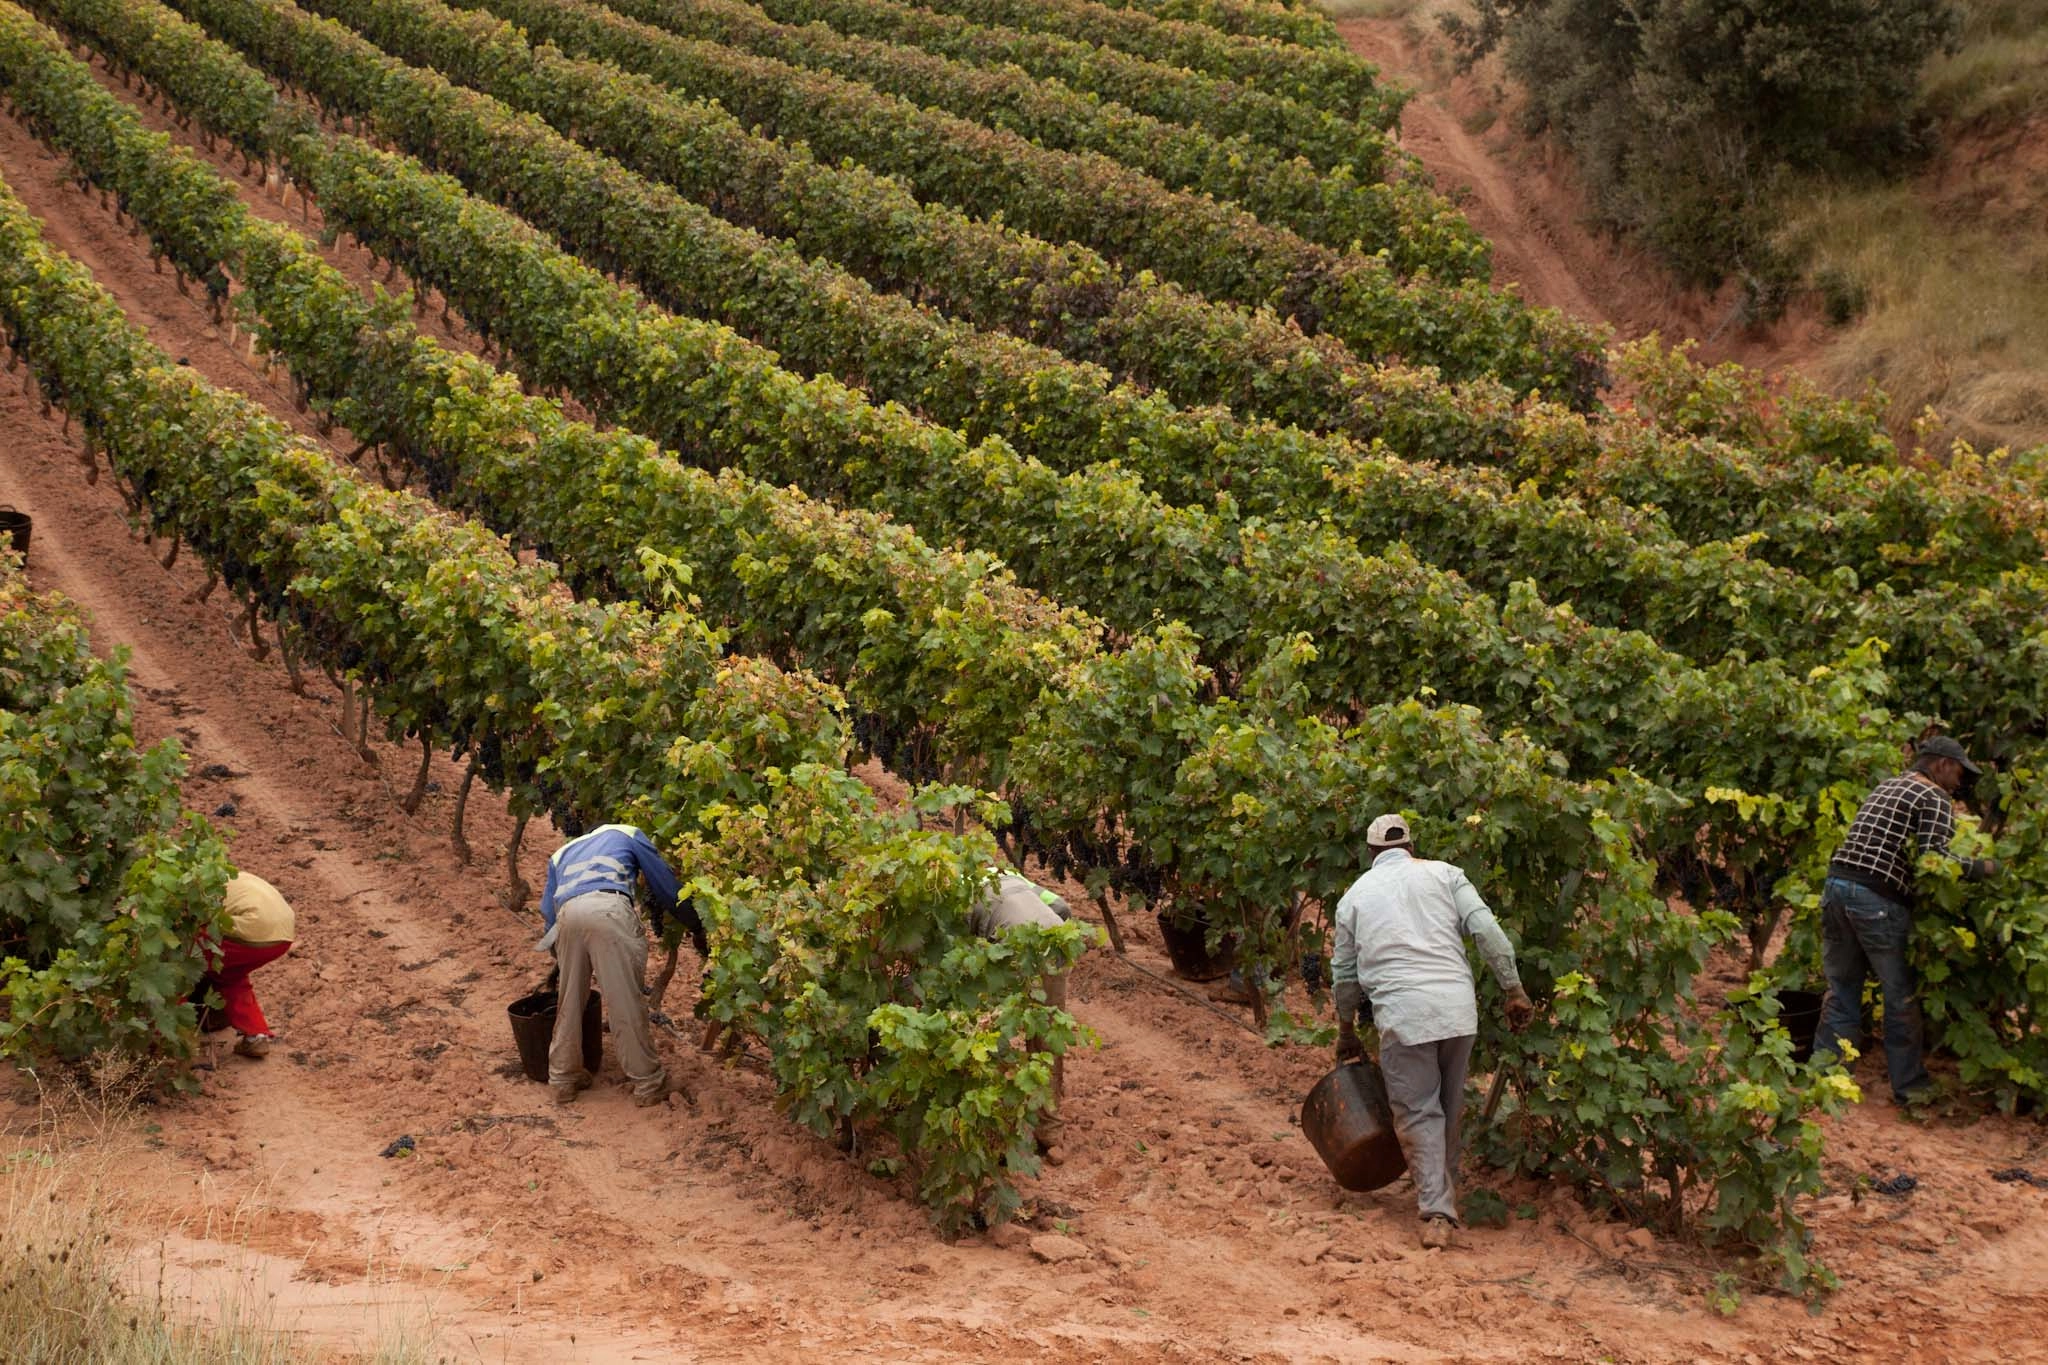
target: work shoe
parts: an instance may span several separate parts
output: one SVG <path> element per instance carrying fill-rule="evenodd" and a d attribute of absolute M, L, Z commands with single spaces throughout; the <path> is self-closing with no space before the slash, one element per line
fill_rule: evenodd
<path fill-rule="evenodd" d="M 660 1087 L 647 1093 L 634 1095 L 634 1104 L 639 1107 L 654 1107 L 663 1104 L 669 1095 L 674 1094 L 680 1095 L 686 1103 L 694 1107 L 696 1102 L 693 1092 L 682 1082 L 672 1078 L 664 1079 Z"/>
<path fill-rule="evenodd" d="M 263 1059 L 269 1054 L 273 1040 L 270 1035 L 243 1035 L 235 1045 L 233 1051 L 236 1055 L 257 1060 Z"/>
<path fill-rule="evenodd" d="M 574 1081 L 563 1083 L 551 1083 L 550 1092 L 554 1103 L 558 1105 L 566 1105 L 574 1103 L 580 1093 L 592 1086 L 594 1078 L 586 1072 Z"/>
<path fill-rule="evenodd" d="M 1421 1245 L 1427 1249 L 1448 1249 L 1453 1246 L 1455 1226 L 1451 1220 L 1440 1215 L 1432 1215 L 1423 1220 L 1420 1235 Z"/>

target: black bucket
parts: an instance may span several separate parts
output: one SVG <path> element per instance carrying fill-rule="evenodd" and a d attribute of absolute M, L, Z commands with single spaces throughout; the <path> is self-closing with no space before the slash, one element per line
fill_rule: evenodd
<path fill-rule="evenodd" d="M 1790 1035 L 1793 1045 L 1793 1060 L 1803 1063 L 1811 1059 L 1825 999 L 1824 993 L 1807 990 L 1780 989 L 1777 993 L 1780 1021 Z"/>
<path fill-rule="evenodd" d="M 1369 1191 L 1384 1187 L 1406 1171 L 1406 1158 L 1400 1146 L 1382 1076 L 1371 1060 L 1340 1064 L 1312 1087 L 1301 1108 L 1301 1128 L 1338 1184 L 1347 1191 Z"/>
<path fill-rule="evenodd" d="M 11 547 L 26 560 L 29 551 L 32 528 L 32 518 L 29 514 L 18 511 L 10 505 L 0 506 L 0 540 L 11 541 Z"/>
<path fill-rule="evenodd" d="M 1174 973 L 1187 980 L 1197 982 L 1211 981 L 1227 975 L 1234 965 L 1235 939 L 1226 934 L 1216 952 L 1210 953 L 1207 942 L 1208 927 L 1205 922 L 1179 923 L 1167 911 L 1161 911 L 1157 919 Z"/>
<path fill-rule="evenodd" d="M 532 1080 L 543 1084 L 549 1080 L 548 1054 L 557 1017 L 559 995 L 552 991 L 541 991 L 526 996 L 508 1005 L 508 1014 L 523 1071 Z M 599 993 L 592 989 L 587 997 L 582 1020 L 583 1066 L 594 1075 L 599 1070 L 602 1059 L 601 1001 Z"/>

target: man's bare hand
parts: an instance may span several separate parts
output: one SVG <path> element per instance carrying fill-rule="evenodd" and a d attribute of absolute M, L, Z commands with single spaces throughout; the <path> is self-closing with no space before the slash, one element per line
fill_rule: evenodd
<path fill-rule="evenodd" d="M 1506 1004 L 1506 1011 L 1509 1028 L 1514 1032 L 1518 1033 L 1525 1029 L 1535 1016 L 1535 1007 L 1525 992 L 1517 991 L 1508 997 Z"/>

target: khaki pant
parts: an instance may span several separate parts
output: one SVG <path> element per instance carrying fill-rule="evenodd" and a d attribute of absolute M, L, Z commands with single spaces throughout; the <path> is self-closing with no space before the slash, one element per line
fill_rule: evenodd
<path fill-rule="evenodd" d="M 1382 1036 L 1379 1061 L 1400 1142 L 1415 1184 L 1420 1214 L 1457 1218 L 1455 1178 L 1460 1146 L 1460 1123 L 1468 1068 L 1476 1035 L 1465 1035 L 1416 1045 L 1398 1043 Z"/>
<path fill-rule="evenodd" d="M 612 1025 L 611 1038 L 636 1097 L 659 1095 L 666 1084 L 666 1072 L 654 1049 L 643 987 L 648 956 L 647 940 L 631 897 L 611 892 L 595 892 L 566 901 L 558 910 L 555 952 L 559 969 L 559 1011 L 549 1053 L 549 1081 L 554 1086 L 572 1085 L 583 1078 L 581 1021 L 593 975 Z"/>

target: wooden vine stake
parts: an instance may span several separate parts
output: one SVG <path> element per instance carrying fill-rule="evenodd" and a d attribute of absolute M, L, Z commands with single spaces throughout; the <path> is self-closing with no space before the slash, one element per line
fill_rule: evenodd
<path fill-rule="evenodd" d="M 465 864 L 471 861 L 472 851 L 464 836 L 464 821 L 466 806 L 477 772 L 479 760 L 477 756 L 472 754 L 459 787 L 454 811 L 450 838 L 452 848 L 459 862 Z"/>
<path fill-rule="evenodd" d="M 1109 904 L 1107 892 L 1092 897 L 1100 912 L 1114 951 L 1120 956 L 1127 956 L 1125 942 L 1116 918 Z"/>
<path fill-rule="evenodd" d="M 531 888 L 519 874 L 518 860 L 524 835 L 530 816 L 522 814 L 517 819 L 506 849 L 506 866 L 508 881 L 504 897 L 507 907 L 516 911 L 523 909 L 531 897 Z"/>
<path fill-rule="evenodd" d="M 187 601 L 191 603 L 205 603 L 220 582 L 218 568 L 210 561 L 207 566 L 207 580 L 197 589 L 187 596 Z"/>
<path fill-rule="evenodd" d="M 651 1013 L 660 1011 L 665 994 L 676 972 L 681 944 L 680 940 L 668 949 L 664 963 L 650 989 L 648 996 L 648 1008 Z"/>
<path fill-rule="evenodd" d="M 349 677 L 345 675 L 335 680 L 341 698 L 341 709 L 338 729 L 345 739 L 351 729 L 353 701 L 353 685 Z"/>
<path fill-rule="evenodd" d="M 432 746 L 426 735 L 421 735 L 422 759 L 412 788 L 401 801 L 401 809 L 408 815 L 416 813 L 426 792 L 432 755 Z"/>
<path fill-rule="evenodd" d="M 258 617 L 258 603 L 253 593 L 247 600 L 243 621 L 250 643 L 250 654 L 259 662 L 268 661 L 268 646 L 261 634 Z"/>
<path fill-rule="evenodd" d="M 288 674 L 288 685 L 293 693 L 304 698 L 309 695 L 304 677 L 299 670 L 286 636 L 284 622 L 280 619 L 273 622 L 278 651 Z"/>
<path fill-rule="evenodd" d="M 369 688 L 366 683 L 359 690 L 359 705 L 357 715 L 357 731 L 354 741 L 357 754 L 362 761 L 373 767 L 378 765 L 377 755 L 369 743 L 369 721 L 372 708 L 372 701 Z"/>

